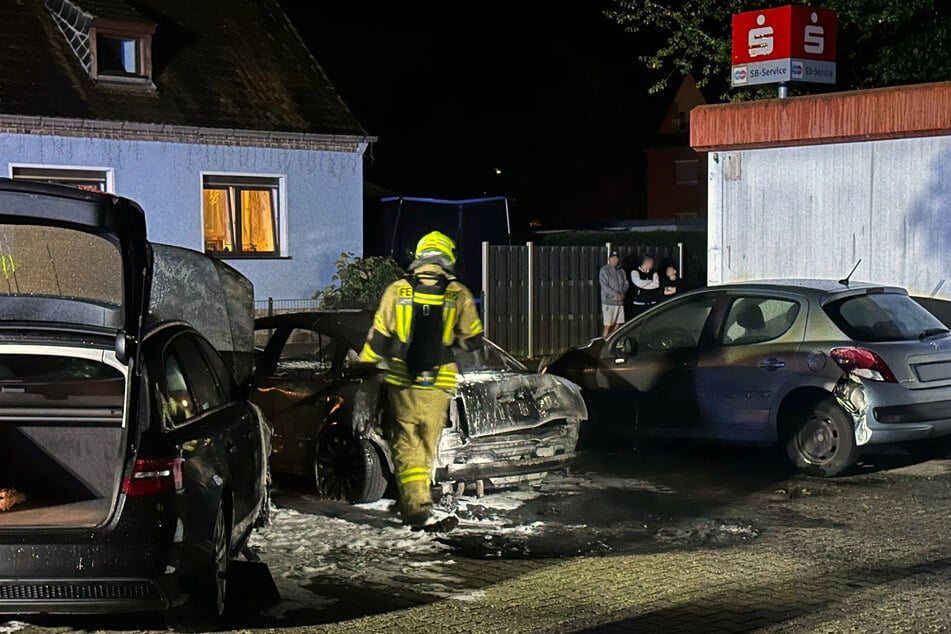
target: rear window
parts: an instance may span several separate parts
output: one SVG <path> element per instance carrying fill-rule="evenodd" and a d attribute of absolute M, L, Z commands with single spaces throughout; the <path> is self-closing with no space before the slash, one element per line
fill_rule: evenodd
<path fill-rule="evenodd" d="M 44 296 L 87 301 L 113 307 L 121 307 L 123 302 L 123 281 L 122 258 L 118 248 L 104 237 L 80 231 L 58 227 L 27 225 L 0 224 L 0 296 Z"/>
<path fill-rule="evenodd" d="M 0 409 L 10 407 L 32 407 L 79 408 L 86 407 L 122 409 L 125 385 L 123 375 L 114 368 L 98 361 L 82 358 L 35 354 L 31 355 L 0 355 Z"/>
<path fill-rule="evenodd" d="M 881 293 L 851 297 L 826 306 L 825 310 L 834 323 L 848 336 L 856 341 L 871 342 L 906 341 L 913 340 L 947 331 L 943 324 L 934 316 L 908 296 L 896 293 Z"/>

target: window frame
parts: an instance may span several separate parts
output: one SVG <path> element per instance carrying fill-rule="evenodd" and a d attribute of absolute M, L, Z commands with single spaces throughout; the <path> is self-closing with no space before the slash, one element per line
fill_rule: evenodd
<path fill-rule="evenodd" d="M 111 167 L 79 165 L 39 164 L 29 163 L 12 162 L 8 164 L 8 177 L 13 180 L 17 180 L 27 182 L 45 182 L 41 179 L 31 178 L 23 178 L 16 175 L 16 170 L 45 170 L 53 172 L 88 172 L 102 175 L 105 186 L 104 193 L 115 194 L 115 169 Z M 68 184 L 62 183 L 64 185 L 69 186 Z"/>
<path fill-rule="evenodd" d="M 730 348 L 774 343 L 789 334 L 797 324 L 805 307 L 802 299 L 783 295 L 771 295 L 752 293 L 736 293 L 728 296 L 723 309 L 723 313 L 716 337 L 716 347 Z M 725 338 L 730 324 L 730 316 L 737 302 L 752 299 L 759 299 L 763 301 L 777 301 L 790 303 L 796 305 L 796 313 L 789 325 L 783 332 L 770 338 L 757 341 L 742 342 L 726 342 Z"/>
<path fill-rule="evenodd" d="M 131 23 L 94 23 L 90 28 L 90 76 L 95 82 L 145 84 L 151 87 L 153 70 L 151 49 L 154 26 Z M 136 73 L 100 72 L 98 54 L 98 41 L 100 36 L 111 39 L 133 40 L 135 44 L 136 58 Z"/>
<path fill-rule="evenodd" d="M 287 174 L 211 171 L 200 171 L 199 176 L 199 210 L 201 221 L 200 225 L 202 252 L 211 257 L 219 259 L 288 259 L 287 196 Z M 275 181 L 277 209 L 275 230 L 276 250 L 265 252 L 247 252 L 239 251 L 231 252 L 209 251 L 206 243 L 204 224 L 205 219 L 204 196 L 205 189 L 223 189 L 234 188 L 235 193 L 242 189 L 240 180 L 260 180 L 269 179 Z M 239 184 L 206 187 L 206 181 L 209 177 L 225 180 L 233 179 Z M 241 244 L 241 235 L 239 230 L 234 238 L 235 244 Z M 261 189 L 261 186 L 250 187 L 246 189 Z M 236 208 L 236 215 L 240 212 L 240 208 Z M 235 199 L 239 198 L 236 194 Z"/>

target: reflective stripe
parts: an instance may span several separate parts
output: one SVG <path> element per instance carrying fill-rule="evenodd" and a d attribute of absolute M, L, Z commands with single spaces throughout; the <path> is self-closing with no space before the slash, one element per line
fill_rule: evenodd
<path fill-rule="evenodd" d="M 406 468 L 398 472 L 401 478 L 408 475 L 419 474 L 430 474 L 431 469 L 424 467 L 415 467 L 411 468 Z"/>
<path fill-rule="evenodd" d="M 477 319 L 469 326 L 470 334 L 474 335 L 482 333 L 484 330 L 481 320 Z"/>
<path fill-rule="evenodd" d="M 444 321 L 443 344 L 447 346 L 452 344 L 457 311 L 456 306 L 448 303 L 444 311 Z"/>
<path fill-rule="evenodd" d="M 374 362 L 379 362 L 384 358 L 375 352 L 372 348 L 369 343 L 365 343 L 360 355 L 361 358 Z"/>
<path fill-rule="evenodd" d="M 444 296 L 440 295 L 428 294 L 420 292 L 416 292 L 414 296 L 414 303 L 426 305 L 442 305 L 444 302 Z"/>
<path fill-rule="evenodd" d="M 403 478 L 399 481 L 404 485 L 414 482 L 423 481 L 430 481 L 431 479 L 429 475 L 416 475 Z"/>
<path fill-rule="evenodd" d="M 396 308 L 396 333 L 399 340 L 403 343 L 407 343 L 409 339 L 412 319 L 412 304 L 400 302 Z"/>

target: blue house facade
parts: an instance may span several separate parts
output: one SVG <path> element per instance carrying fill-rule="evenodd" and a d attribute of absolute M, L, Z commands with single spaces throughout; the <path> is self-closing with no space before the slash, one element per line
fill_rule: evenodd
<path fill-rule="evenodd" d="M 59 183 L 110 192 L 136 200 L 146 212 L 149 240 L 193 248 L 222 259 L 252 280 L 257 298 L 297 299 L 307 297 L 328 283 L 340 252 L 361 253 L 363 241 L 363 154 L 372 140 L 358 124 L 273 0 L 207 0 L 189 5 L 152 0 L 25 0 L 0 7 L 0 31 L 15 28 L 26 47 L 8 47 L 0 57 L 0 176 Z"/>

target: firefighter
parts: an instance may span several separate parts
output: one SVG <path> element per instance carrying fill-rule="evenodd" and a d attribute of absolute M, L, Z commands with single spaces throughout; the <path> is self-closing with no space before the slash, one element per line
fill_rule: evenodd
<path fill-rule="evenodd" d="M 431 520 L 431 486 L 435 456 L 442 430 L 446 425 L 451 394 L 455 391 L 457 367 L 453 360 L 453 347 L 468 351 L 482 350 L 483 329 L 471 292 L 454 277 L 455 242 L 444 234 L 434 231 L 420 238 L 408 276 L 391 284 L 384 293 L 360 357 L 361 361 L 386 365 L 385 382 L 391 416 L 385 432 L 391 448 L 400 498 L 398 508 L 403 522 L 415 528 L 422 528 Z"/>

